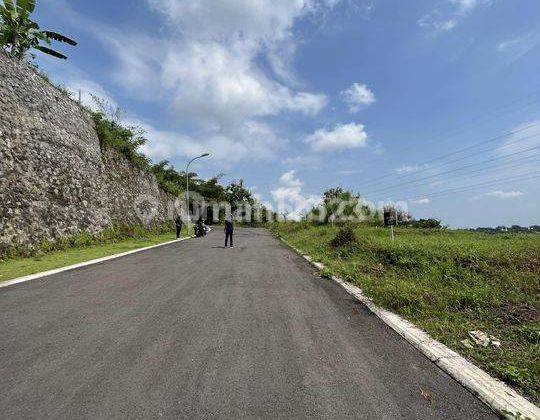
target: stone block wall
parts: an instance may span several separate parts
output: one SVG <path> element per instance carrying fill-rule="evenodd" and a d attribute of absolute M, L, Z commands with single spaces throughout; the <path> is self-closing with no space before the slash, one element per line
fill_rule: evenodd
<path fill-rule="evenodd" d="M 63 92 L 45 80 L 27 65 L 13 60 L 0 51 L 0 256 L 13 249 L 20 251 L 33 248 L 43 241 L 54 241 L 83 232 L 94 234 L 107 227 L 115 225 L 144 225 L 148 227 L 170 221 L 174 215 L 174 198 L 160 190 L 154 176 L 136 167 L 116 151 L 110 150 L 102 153 L 92 119 L 85 110 Z"/>

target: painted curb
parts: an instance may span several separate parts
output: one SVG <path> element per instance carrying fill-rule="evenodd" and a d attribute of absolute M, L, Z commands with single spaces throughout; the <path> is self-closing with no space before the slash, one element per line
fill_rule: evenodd
<path fill-rule="evenodd" d="M 112 260 L 136 253 L 180 242 L 192 238 L 192 236 L 170 241 L 159 244 L 120 253 L 71 265 L 26 276 L 0 282 L 0 288 L 6 287 L 21 283 L 39 279 L 67 271 L 96 264 L 107 261 Z"/>
<path fill-rule="evenodd" d="M 535 420 L 540 419 L 540 408 L 535 405 L 507 385 L 495 378 L 443 344 L 433 339 L 424 331 L 397 315 L 374 304 L 370 298 L 366 297 L 361 289 L 333 275 L 331 279 L 337 283 L 364 305 L 390 327 L 444 371 L 475 395 L 498 414 L 504 417 L 514 419 L 528 419 Z M 320 270 L 326 269 L 325 265 L 315 261 L 310 257 L 281 238 L 282 242 Z"/>

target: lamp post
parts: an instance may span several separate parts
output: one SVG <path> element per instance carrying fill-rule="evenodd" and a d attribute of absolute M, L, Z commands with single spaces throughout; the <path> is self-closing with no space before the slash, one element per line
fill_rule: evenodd
<path fill-rule="evenodd" d="M 205 153 L 190 160 L 187 165 L 186 168 L 185 175 L 186 173 L 186 204 L 187 226 L 187 235 L 189 235 L 190 221 L 189 200 L 189 165 L 196 160 L 201 158 L 210 156 L 210 154 L 209 153 Z"/>

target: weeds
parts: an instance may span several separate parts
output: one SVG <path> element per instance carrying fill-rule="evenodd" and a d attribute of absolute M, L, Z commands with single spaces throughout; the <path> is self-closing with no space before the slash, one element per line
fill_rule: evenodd
<path fill-rule="evenodd" d="M 347 225 L 341 228 L 340 228 L 336 235 L 329 244 L 334 248 L 349 247 L 358 243 L 356 236 L 353 229 L 350 225 Z"/>
<path fill-rule="evenodd" d="M 114 120 L 106 118 L 102 112 L 92 112 L 91 114 L 94 121 L 96 130 L 102 150 L 108 148 L 116 150 L 125 156 L 131 162 L 141 169 L 149 171 L 151 168 L 150 159 L 140 152 L 139 148 L 146 143 L 146 139 L 143 137 L 141 132 L 131 127 L 124 127 Z"/>

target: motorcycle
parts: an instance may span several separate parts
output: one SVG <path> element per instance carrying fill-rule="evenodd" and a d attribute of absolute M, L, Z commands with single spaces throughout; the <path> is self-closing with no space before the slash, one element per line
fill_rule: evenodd
<path fill-rule="evenodd" d="M 197 224 L 195 227 L 195 235 L 197 238 L 206 236 L 207 232 L 208 231 L 206 226 L 203 224 Z"/>

